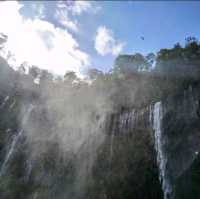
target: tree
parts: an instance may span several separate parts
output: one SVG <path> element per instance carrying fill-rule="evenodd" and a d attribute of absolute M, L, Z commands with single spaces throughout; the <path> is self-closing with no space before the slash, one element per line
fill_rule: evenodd
<path fill-rule="evenodd" d="M 133 55 L 120 55 L 116 58 L 113 69 L 113 72 L 128 74 L 128 73 L 141 71 L 148 70 L 150 66 L 150 64 L 146 58 L 142 54 L 138 53 L 137 53 Z"/>
<path fill-rule="evenodd" d="M 156 55 L 153 53 L 149 53 L 149 55 L 148 53 L 146 57 L 145 57 L 150 66 L 151 68 L 154 63 L 156 59 Z"/>
<path fill-rule="evenodd" d="M 39 67 L 33 66 L 31 68 L 30 66 L 29 73 L 34 79 L 38 77 L 41 72 L 41 69 L 37 68 Z"/>
<path fill-rule="evenodd" d="M 199 59 L 200 57 L 200 45 L 198 41 L 195 37 L 190 37 L 186 38 L 186 43 L 184 51 L 184 54 L 188 60 L 190 60 Z"/>
<path fill-rule="evenodd" d="M 93 68 L 91 69 L 89 69 L 87 73 L 87 75 L 89 78 L 89 79 L 93 80 L 103 76 L 103 72 L 97 69 Z"/>
<path fill-rule="evenodd" d="M 68 83 L 73 83 L 73 81 L 78 79 L 78 78 L 75 72 L 73 71 L 69 71 L 65 73 L 67 74 L 64 75 L 64 81 Z"/>
<path fill-rule="evenodd" d="M 186 47 L 192 43 L 198 43 L 198 39 L 194 37 L 188 37 L 185 39 L 186 43 Z"/>
<path fill-rule="evenodd" d="M 45 83 L 49 83 L 53 81 L 53 74 L 46 70 L 41 70 L 40 79 L 41 82 Z"/>

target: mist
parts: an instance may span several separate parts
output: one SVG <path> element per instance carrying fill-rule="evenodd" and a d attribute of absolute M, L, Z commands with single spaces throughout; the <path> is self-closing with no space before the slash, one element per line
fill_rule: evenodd
<path fill-rule="evenodd" d="M 197 24 L 196 19 L 199 13 L 194 4 L 185 4 L 181 7 L 167 2 L 167 11 L 161 6 L 151 2 L 144 6 L 144 2 L 134 4 L 130 2 L 69 1 L 36 2 L 16 1 L 0 3 L 0 138 L 0 199 L 175 199 L 186 198 L 197 199 L 200 194 L 200 176 L 199 172 L 200 166 L 200 46 L 199 40 L 195 37 Z M 186 5 L 191 12 L 185 17 Z M 153 13 L 149 19 L 149 13 Z"/>

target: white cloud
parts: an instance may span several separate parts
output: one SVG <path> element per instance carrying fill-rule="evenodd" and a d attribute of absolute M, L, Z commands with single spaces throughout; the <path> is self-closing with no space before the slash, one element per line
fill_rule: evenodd
<path fill-rule="evenodd" d="M 123 42 L 117 41 L 114 37 L 114 36 L 113 32 L 109 29 L 108 29 L 104 26 L 100 26 L 97 30 L 97 32 L 95 38 L 95 48 L 98 53 L 103 56 L 109 54 L 111 54 L 115 56 L 119 54 L 122 51 L 125 44 Z"/>
<path fill-rule="evenodd" d="M 81 0 L 83 1 L 58 1 L 56 7 L 57 7 L 56 12 L 54 17 L 58 22 L 61 25 L 75 32 L 78 32 L 78 23 L 76 20 L 72 19 L 75 15 L 76 16 L 83 14 L 84 12 L 87 13 L 95 13 L 101 8 L 97 6 L 92 4 L 91 2 L 85 1 Z"/>
<path fill-rule="evenodd" d="M 71 9 L 73 13 L 73 14 L 78 15 L 79 15 L 84 12 L 87 12 L 92 10 L 92 6 L 91 2 L 85 1 L 74 1 L 74 4 L 71 8 Z"/>
<path fill-rule="evenodd" d="M 76 1 L 70 0 L 72 1 L 58 1 L 57 6 L 57 7 L 61 9 L 65 9 L 65 11 L 69 11 L 70 12 L 74 15 L 80 15 L 84 12 L 93 12 L 98 10 L 100 8 L 96 6 L 94 6 L 93 7 L 92 2 L 82 0 L 80 1 Z"/>
<path fill-rule="evenodd" d="M 35 65 L 44 69 L 47 69 L 57 74 L 64 74 L 68 70 L 72 70 L 79 73 L 81 69 L 88 66 L 89 62 L 89 56 L 84 52 L 79 49 L 79 45 L 75 39 L 70 33 L 65 30 L 61 28 L 57 28 L 51 23 L 47 21 L 37 18 L 31 19 L 26 19 L 18 12 L 22 6 L 19 2 L 10 1 L 0 3 L 0 32 L 1 32 L 8 36 L 5 48 L 7 52 L 9 51 L 14 55 L 16 60 L 15 64 L 19 65 L 21 63 L 25 61 L 33 65 Z"/>
<path fill-rule="evenodd" d="M 35 13 L 35 18 L 37 18 L 41 19 L 45 18 L 45 8 L 43 4 L 39 2 L 35 2 L 32 4 L 32 8 Z"/>
<path fill-rule="evenodd" d="M 66 10 L 62 9 L 57 9 L 55 13 L 55 17 L 61 25 L 62 25 L 66 28 L 68 28 L 73 31 L 76 32 L 78 32 L 78 25 L 77 21 L 73 21 L 69 18 L 68 13 Z"/>

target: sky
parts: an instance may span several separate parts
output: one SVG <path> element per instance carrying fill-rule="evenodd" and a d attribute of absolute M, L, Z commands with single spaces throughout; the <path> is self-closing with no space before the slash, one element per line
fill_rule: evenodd
<path fill-rule="evenodd" d="M 4 48 L 0 53 L 9 60 L 10 64 L 16 67 L 25 62 L 29 65 L 34 65 L 50 71 L 56 74 L 63 75 L 68 71 L 74 71 L 80 75 L 90 68 L 96 68 L 105 72 L 110 70 L 116 57 L 120 54 L 133 54 L 138 52 L 145 55 L 151 52 L 156 53 L 162 48 L 171 48 L 175 43 L 180 42 L 183 46 L 186 37 L 191 36 L 200 39 L 200 28 L 199 24 L 200 14 L 200 2 L 196 1 L 112 1 L 72 1 L 66 0 L 64 1 L 10 1 L 0 2 L 0 32 L 7 36 L 7 40 L 4 44 Z"/>

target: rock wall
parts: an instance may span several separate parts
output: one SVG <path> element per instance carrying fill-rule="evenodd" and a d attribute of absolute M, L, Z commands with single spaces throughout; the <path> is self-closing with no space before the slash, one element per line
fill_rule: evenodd
<path fill-rule="evenodd" d="M 145 134 L 150 134 L 155 146 L 158 166 L 160 174 L 160 182 L 162 186 L 164 197 L 165 199 L 172 198 L 181 198 L 185 195 L 192 193 L 193 187 L 200 184 L 199 175 L 195 174 L 199 179 L 193 182 L 191 170 L 193 167 L 194 162 L 198 162 L 199 158 L 200 144 L 200 88 L 198 84 L 196 85 L 190 85 L 186 90 L 182 90 L 178 93 L 171 95 L 161 101 L 148 106 L 148 107 L 140 109 L 135 109 L 123 111 L 122 113 L 111 116 L 112 120 L 111 129 L 110 133 L 111 137 L 116 136 L 135 134 L 139 129 L 143 129 Z M 191 181 L 189 186 L 184 185 L 184 191 L 181 192 L 180 190 L 184 183 L 183 181 L 185 173 L 190 173 L 190 176 L 187 176 L 187 181 Z M 200 193 L 200 191 L 195 190 L 196 195 Z"/>
<path fill-rule="evenodd" d="M 44 199 L 48 198 L 55 199 L 125 199 L 177 199 L 200 198 L 200 191 L 199 187 L 200 183 L 200 159 L 199 155 L 200 147 L 200 87 L 199 83 L 191 84 L 187 87 L 168 93 L 163 97 L 158 96 L 156 100 L 148 100 L 152 103 L 139 108 L 119 108 L 115 112 L 107 116 L 106 123 L 102 131 L 105 135 L 105 138 L 100 147 L 93 147 L 95 143 L 92 137 L 80 148 L 78 154 L 63 154 L 59 143 L 46 140 L 41 141 L 36 140 L 30 145 L 25 136 L 27 132 L 20 133 L 21 125 L 19 116 L 21 112 L 25 113 L 30 104 L 34 103 L 38 105 L 29 118 L 35 124 L 41 126 L 38 136 L 48 132 L 51 136 L 56 134 L 54 126 L 50 118 L 45 115 L 46 111 L 37 95 L 38 88 L 35 84 L 31 87 L 31 91 L 24 87 L 9 83 L 6 86 L 3 78 L 0 89 L 0 175 L 0 198 L 5 199 Z M 40 153 L 33 157 L 31 155 L 31 147 L 40 149 Z M 18 75 L 11 71 L 9 71 L 10 76 L 17 81 Z M 96 124 L 98 119 L 95 114 L 91 123 Z M 88 142 L 91 146 L 89 152 L 87 146 Z M 145 91 L 139 92 L 141 96 Z M 95 159 L 89 158 L 94 155 Z M 26 81 L 30 83 L 30 79 Z M 41 147 L 44 146 L 45 150 Z"/>

